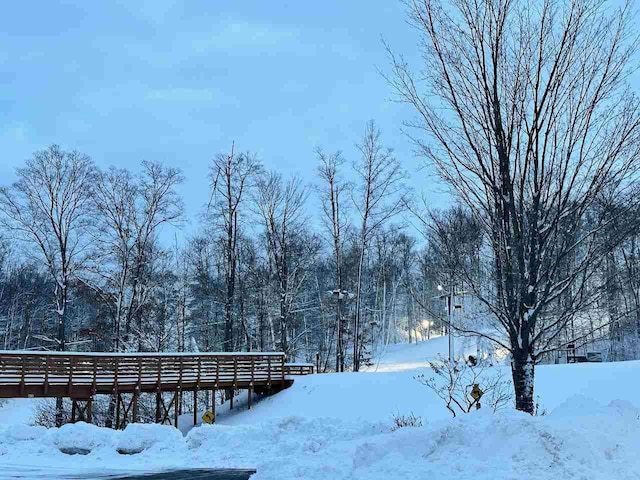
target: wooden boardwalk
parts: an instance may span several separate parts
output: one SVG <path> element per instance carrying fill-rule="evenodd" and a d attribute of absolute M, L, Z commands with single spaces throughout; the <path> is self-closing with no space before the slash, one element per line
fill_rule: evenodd
<path fill-rule="evenodd" d="M 287 387 L 293 382 L 291 375 L 303 375 L 313 373 L 313 364 L 287 364 L 283 353 L 128 353 L 124 354 L 106 353 L 38 352 L 0 351 L 0 398 L 29 397 L 66 397 L 72 399 L 72 422 L 79 418 L 91 422 L 91 404 L 94 396 L 98 394 L 113 395 L 117 400 L 116 417 L 123 416 L 125 421 L 137 421 L 139 395 L 143 393 L 156 393 L 156 422 L 167 421 L 172 402 L 175 410 L 174 417 L 177 426 L 177 403 L 182 391 L 193 391 L 194 423 L 197 410 L 197 392 L 201 390 L 233 389 L 247 389 L 250 409 L 252 393 L 272 393 Z M 163 395 L 166 391 L 174 393 L 168 408 L 164 402 Z"/>

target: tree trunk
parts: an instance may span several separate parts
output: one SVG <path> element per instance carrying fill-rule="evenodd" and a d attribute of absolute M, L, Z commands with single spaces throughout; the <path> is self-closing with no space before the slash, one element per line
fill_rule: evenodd
<path fill-rule="evenodd" d="M 285 290 L 282 290 L 280 297 L 280 335 L 281 351 L 286 355 L 288 355 L 288 351 L 287 326 L 287 320 L 286 295 Z"/>
<path fill-rule="evenodd" d="M 534 414 L 534 376 L 535 364 L 531 356 L 525 352 L 514 352 L 511 365 L 512 367 L 512 374 L 516 399 L 516 409 L 527 413 Z"/>
<path fill-rule="evenodd" d="M 342 313 L 342 299 L 339 297 L 343 294 L 341 289 L 336 302 L 336 327 L 337 331 L 336 354 L 336 372 L 344 372 L 344 355 L 343 336 Z"/>
<path fill-rule="evenodd" d="M 56 295 L 58 296 L 57 301 L 58 341 L 58 351 L 65 351 L 66 346 L 65 329 L 65 318 L 67 295 L 67 283 L 68 279 L 65 278 L 63 287 L 57 286 Z M 56 411 L 55 416 L 56 426 L 59 427 L 63 424 L 63 397 L 56 397 Z"/>
<path fill-rule="evenodd" d="M 365 248 L 364 240 L 362 240 L 363 243 L 361 247 L 358 266 L 356 292 L 356 304 L 354 320 L 353 337 L 353 371 L 359 371 L 360 361 L 360 339 L 361 307 L 361 300 L 362 278 Z"/>

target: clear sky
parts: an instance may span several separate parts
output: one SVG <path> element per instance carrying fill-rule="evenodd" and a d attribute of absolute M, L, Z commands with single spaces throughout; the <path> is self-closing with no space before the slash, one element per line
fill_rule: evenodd
<path fill-rule="evenodd" d="M 53 143 L 88 153 L 99 166 L 135 166 L 143 159 L 158 160 L 183 169 L 187 182 L 180 188 L 188 217 L 193 218 L 208 198 L 208 164 L 216 152 L 228 150 L 233 140 L 239 149 L 256 151 L 266 166 L 286 174 L 299 173 L 305 181 L 313 181 L 316 164 L 312 149 L 319 145 L 330 151 L 341 149 L 349 161 L 355 157 L 354 144 L 363 133 L 366 120 L 375 118 L 388 145 L 393 146 L 412 176 L 412 184 L 442 202 L 443 197 L 432 193 L 436 186 L 425 174 L 415 172 L 421 161 L 414 158 L 409 140 L 401 133 L 402 122 L 413 115 L 409 107 L 389 101 L 392 93 L 377 69 L 386 70 L 388 64 L 381 38 L 411 59 L 418 60 L 415 33 L 406 25 L 404 6 L 397 0 L 324 0 L 320 1 L 236 0 L 118 0 L 110 1 L 5 1 L 0 18 L 0 176 L 2 185 L 14 180 L 14 170 L 34 151 Z"/>

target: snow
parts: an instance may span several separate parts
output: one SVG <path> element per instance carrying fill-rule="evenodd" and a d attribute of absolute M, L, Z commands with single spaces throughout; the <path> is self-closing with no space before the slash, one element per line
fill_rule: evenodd
<path fill-rule="evenodd" d="M 49 437 L 54 445 L 60 450 L 72 450 L 85 449 L 91 451 L 103 447 L 113 447 L 115 438 L 113 431 L 82 422 L 72 424 L 67 424 L 57 429 L 51 429 Z"/>
<path fill-rule="evenodd" d="M 175 453 L 184 443 L 184 438 L 181 432 L 169 425 L 153 424 L 129 424 L 118 437 L 116 450 L 121 453 L 139 453 L 146 450 L 153 450 L 159 452 L 167 451 L 170 454 Z"/>
<path fill-rule="evenodd" d="M 533 417 L 508 408 L 493 415 L 487 408 L 453 419 L 433 392 L 413 379 L 417 374 L 430 372 L 426 359 L 446 354 L 447 338 L 442 337 L 415 345 L 389 346 L 383 356 L 367 372 L 311 375 L 297 378 L 291 388 L 256 403 L 251 410 L 246 410 L 246 392 L 236 399 L 233 412 L 222 406 L 216 424 L 189 428 L 193 414 L 184 414 L 180 419 L 185 435 L 169 426 L 132 424 L 123 431 L 114 431 L 80 423 L 52 429 L 3 422 L 0 426 L 0 478 L 7 472 L 20 472 L 23 478 L 41 478 L 38 468 L 46 468 L 49 475 L 67 476 L 72 472 L 122 473 L 159 471 L 170 468 L 257 468 L 252 480 L 285 479 L 329 480 L 352 479 L 493 479 L 640 479 L 640 411 L 638 407 L 640 362 L 537 366 L 534 384 L 544 416 Z M 422 418 L 424 427 L 393 429 L 393 415 L 412 413 Z M 13 402 L 0 409 L 0 418 L 8 418 L 14 409 L 19 412 L 26 405 Z M 60 448 L 85 448 L 89 454 L 68 456 Z M 473 352 L 474 345 L 456 338 L 460 353 Z M 508 366 L 499 366 L 505 374 L 509 374 Z M 124 455 L 117 450 L 141 453 Z"/>
<path fill-rule="evenodd" d="M 23 398 L 16 399 L 1 400 L 6 403 L 0 405 L 0 425 L 31 424 L 34 419 L 34 411 L 37 401 L 33 399 Z"/>
<path fill-rule="evenodd" d="M 384 347 L 379 356 L 374 360 L 373 365 L 365 370 L 378 372 L 399 371 L 405 371 L 427 366 L 427 360 L 436 360 L 439 355 L 448 358 L 448 336 L 439 336 L 426 341 L 410 344 L 397 344 Z M 454 351 L 456 357 L 466 357 L 469 355 L 477 355 L 478 345 L 477 339 L 468 337 L 454 336 Z"/>

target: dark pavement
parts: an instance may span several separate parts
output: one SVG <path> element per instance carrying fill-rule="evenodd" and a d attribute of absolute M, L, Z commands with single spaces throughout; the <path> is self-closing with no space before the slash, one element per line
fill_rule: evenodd
<path fill-rule="evenodd" d="M 224 469 L 184 469 L 144 474 L 139 472 L 129 474 L 123 473 L 102 473 L 87 471 L 81 473 L 76 471 L 65 473 L 63 469 L 40 469 L 25 467 L 6 469 L 0 468 L 0 480 L 10 479 L 31 480 L 57 480 L 61 479 L 70 480 L 190 480 L 249 480 L 256 470 Z"/>
<path fill-rule="evenodd" d="M 248 480 L 255 470 L 225 470 L 193 469 L 188 470 L 184 470 L 155 473 L 147 475 L 119 476 L 106 477 L 111 480 L 188 480 Z"/>

